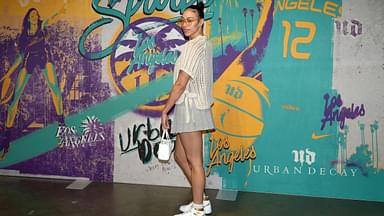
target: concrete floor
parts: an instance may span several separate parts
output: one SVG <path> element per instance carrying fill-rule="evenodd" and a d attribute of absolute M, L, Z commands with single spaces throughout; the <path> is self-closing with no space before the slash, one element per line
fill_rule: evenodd
<path fill-rule="evenodd" d="M 25 215 L 42 216 L 166 216 L 177 213 L 178 204 L 187 202 L 190 198 L 190 188 L 185 188 L 124 184 L 100 183 L 92 183 L 82 190 L 73 190 L 65 189 L 72 181 L 0 176 L 0 216 L 21 216 Z M 356 216 L 382 216 L 384 212 L 384 203 L 374 202 L 315 198 L 244 192 L 239 192 L 236 201 L 215 200 L 218 190 L 208 190 L 207 192 L 211 199 L 214 210 L 214 215 L 223 216 L 246 216 L 250 215 L 265 216 L 293 215 L 304 216 L 308 215 L 313 216 Z"/>

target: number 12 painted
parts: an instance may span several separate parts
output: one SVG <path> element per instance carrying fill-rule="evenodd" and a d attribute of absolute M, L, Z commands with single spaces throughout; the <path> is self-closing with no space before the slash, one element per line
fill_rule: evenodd
<path fill-rule="evenodd" d="M 300 59 L 309 59 L 311 54 L 307 52 L 299 52 L 297 49 L 297 45 L 300 44 L 310 44 L 312 41 L 316 32 L 316 26 L 313 22 L 299 21 L 295 21 L 295 25 L 297 28 L 301 28 L 308 29 L 309 31 L 308 35 L 303 37 L 297 37 L 292 40 L 291 45 L 291 54 L 293 58 Z M 291 23 L 286 20 L 282 20 L 282 24 L 285 29 L 285 32 L 283 42 L 283 58 L 287 58 L 288 54 L 288 46 L 289 38 L 291 31 Z"/>

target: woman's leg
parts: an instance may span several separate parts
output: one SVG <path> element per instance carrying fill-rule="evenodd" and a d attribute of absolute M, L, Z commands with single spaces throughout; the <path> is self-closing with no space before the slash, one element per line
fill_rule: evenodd
<path fill-rule="evenodd" d="M 203 156 L 202 135 L 201 131 L 195 131 L 197 132 L 192 132 L 180 133 L 181 143 L 183 145 L 189 165 L 191 168 L 191 182 L 192 186 L 193 202 L 196 204 L 203 204 L 203 195 L 205 184 L 205 175 L 203 165 Z"/>
<path fill-rule="evenodd" d="M 190 184 L 192 185 L 191 177 L 192 169 L 188 162 L 186 153 L 183 146 L 181 142 L 180 134 L 177 134 L 176 138 L 175 155 L 174 153 L 175 160 L 177 163 L 181 168 Z"/>
<path fill-rule="evenodd" d="M 24 68 L 23 68 L 18 75 L 18 76 L 15 89 L 14 97 L 8 109 L 8 111 L 6 123 L 6 128 L 12 128 L 14 123 L 15 118 L 17 113 L 18 104 L 22 93 L 30 77 L 30 74 L 28 74 L 26 69 Z"/>
<path fill-rule="evenodd" d="M 9 107 L 8 106 L 7 117 L 5 124 L 4 134 L 0 134 L 5 137 L 0 141 L 0 152 L 3 152 L 0 156 L 0 160 L 4 160 L 5 158 L 6 153 L 8 153 L 10 145 L 9 146 L 10 138 L 10 131 L 11 129 L 14 125 L 15 118 L 17 113 L 18 105 L 21 95 L 30 77 L 30 74 L 28 74 L 26 69 L 24 68 L 23 68 L 18 75 L 14 94 L 13 99 Z"/>
<path fill-rule="evenodd" d="M 43 74 L 45 77 L 47 81 L 53 101 L 56 111 L 57 115 L 62 116 L 63 114 L 63 106 L 61 93 L 59 87 L 58 80 L 57 82 L 57 77 L 54 66 L 52 63 L 48 62 L 45 69 L 43 69 Z"/>

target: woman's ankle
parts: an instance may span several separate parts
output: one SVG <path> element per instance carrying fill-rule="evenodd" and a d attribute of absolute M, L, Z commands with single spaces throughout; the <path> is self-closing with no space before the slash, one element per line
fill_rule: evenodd
<path fill-rule="evenodd" d="M 203 205 L 203 203 L 198 204 L 194 202 L 193 201 L 193 205 L 192 205 L 195 210 L 202 211 L 204 210 Z"/>

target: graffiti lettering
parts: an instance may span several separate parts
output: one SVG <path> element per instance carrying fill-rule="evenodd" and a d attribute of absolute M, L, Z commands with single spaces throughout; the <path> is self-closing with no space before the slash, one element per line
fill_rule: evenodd
<path fill-rule="evenodd" d="M 322 13 L 329 16 L 334 17 L 340 16 L 342 12 L 342 6 L 332 1 L 321 1 L 319 2 L 324 2 L 322 6 L 317 8 L 316 7 L 318 1 L 314 0 L 306 1 L 298 0 L 294 1 L 290 0 L 278 0 L 277 3 L 277 7 L 280 11 L 287 10 L 303 10 L 318 13 Z"/>
<path fill-rule="evenodd" d="M 85 134 L 78 136 L 66 136 L 60 139 L 59 146 L 64 147 L 75 148 L 86 144 L 86 143 L 92 146 L 93 145 L 98 141 L 102 141 L 105 140 L 105 137 L 103 133 L 99 133 L 101 134 Z"/>
<path fill-rule="evenodd" d="M 347 161 L 343 161 L 333 160 L 335 161 L 331 161 L 331 165 L 334 166 L 338 164 L 342 164 L 347 166 L 348 167 L 354 167 L 358 168 L 363 176 L 368 176 L 368 172 L 367 169 L 366 169 L 356 161 L 352 161 L 348 160 Z M 354 176 L 357 170 L 356 168 L 353 175 Z"/>
<path fill-rule="evenodd" d="M 76 135 L 76 131 L 75 127 L 71 127 L 59 126 L 56 134 L 56 137 L 68 136 L 72 135 Z"/>
<path fill-rule="evenodd" d="M 103 131 L 99 131 L 87 132 L 80 135 L 77 135 L 75 127 L 71 127 L 59 126 L 56 133 L 56 136 L 59 140 L 58 146 L 63 147 L 76 148 L 86 144 L 90 145 L 94 145 L 96 141 L 101 141 L 105 140 L 105 135 Z"/>
<path fill-rule="evenodd" d="M 60 147 L 68 147 L 75 148 L 84 145 L 94 145 L 96 141 L 101 141 L 105 140 L 104 128 L 102 124 L 98 118 L 94 116 L 87 116 L 87 118 L 82 122 L 82 126 L 83 130 L 81 135 L 77 135 L 76 127 L 72 126 L 73 127 L 59 126 L 56 133 L 56 138 L 58 138 Z"/>
<path fill-rule="evenodd" d="M 317 29 L 315 23 L 311 22 L 301 21 L 297 21 L 296 20 L 295 25 L 297 28 L 308 29 L 308 35 L 303 37 L 297 37 L 292 40 L 291 45 L 291 49 L 290 47 L 292 57 L 296 59 L 304 59 L 306 60 L 310 58 L 311 54 L 306 52 L 301 52 L 297 51 L 297 49 L 298 45 L 303 44 L 310 44 L 312 41 L 315 35 Z M 283 42 L 283 58 L 287 58 L 288 54 L 288 44 L 291 31 L 291 24 L 287 20 L 283 20 L 282 25 L 285 29 L 284 37 Z"/>
<path fill-rule="evenodd" d="M 177 52 L 175 51 L 168 52 L 168 48 L 165 48 L 161 53 L 153 52 L 148 51 L 156 51 L 155 36 L 151 37 L 143 38 L 141 32 L 138 36 L 138 41 L 136 45 L 135 50 L 132 61 L 127 70 L 127 73 L 131 73 L 133 69 L 134 65 L 137 65 L 137 70 L 139 70 L 143 64 L 144 65 L 148 66 L 148 72 L 150 75 L 153 71 L 156 64 L 159 64 L 163 65 L 171 63 L 174 64 L 178 56 Z"/>
<path fill-rule="evenodd" d="M 365 115 L 365 111 L 364 104 L 359 105 L 361 106 L 356 106 L 352 103 L 350 107 L 349 108 L 345 107 L 341 107 L 343 104 L 342 100 L 340 95 L 334 96 L 333 95 L 331 100 L 329 100 L 330 95 L 327 92 L 323 97 L 325 101 L 324 114 L 322 121 L 321 119 L 322 124 L 321 126 L 321 130 L 323 130 L 327 122 L 329 122 L 330 127 L 334 121 L 340 122 L 339 123 L 339 125 L 341 129 L 343 129 L 345 124 L 345 119 L 354 119 L 360 116 L 364 116 Z"/>
<path fill-rule="evenodd" d="M 210 161 L 207 166 L 208 169 L 205 175 L 209 176 L 213 167 L 223 164 L 228 166 L 228 172 L 232 174 L 234 162 L 240 162 L 249 161 L 249 171 L 248 173 L 249 175 L 252 168 L 252 162 L 256 157 L 256 153 L 255 149 L 253 145 L 251 147 L 247 148 L 240 147 L 240 150 L 229 150 L 230 145 L 228 142 L 228 137 L 222 139 L 210 139 L 211 143 L 210 152 Z"/>
<path fill-rule="evenodd" d="M 229 84 L 227 84 L 227 88 L 225 94 L 229 95 L 235 98 L 236 99 L 240 99 L 242 97 L 244 92 L 243 92 L 239 86 L 237 88 L 233 87 Z"/>
<path fill-rule="evenodd" d="M 253 173 L 260 174 L 265 174 L 270 176 L 279 175 L 301 175 L 316 176 L 314 175 L 321 176 L 335 176 L 348 177 L 346 176 L 356 177 L 356 176 L 358 169 L 349 168 L 347 169 L 341 169 L 339 172 L 336 168 L 316 167 L 308 167 L 298 166 L 300 167 L 294 166 L 294 167 L 271 165 L 254 165 L 253 168 Z"/>
<path fill-rule="evenodd" d="M 308 149 L 304 150 L 306 151 L 302 150 L 298 151 L 299 150 L 293 150 L 292 152 L 294 155 L 294 162 L 299 163 L 300 163 L 302 166 L 304 162 L 309 165 L 313 164 L 315 161 L 315 159 L 316 153 L 311 151 Z"/>
<path fill-rule="evenodd" d="M 121 154 L 127 153 L 137 149 L 138 151 L 139 157 L 143 164 L 144 164 L 150 161 L 153 155 L 157 156 L 158 146 L 160 142 L 160 138 L 162 133 L 162 128 L 154 128 L 151 123 L 148 117 L 146 124 L 141 124 L 137 125 L 135 124 L 132 129 L 128 128 L 127 131 L 127 140 L 126 144 L 124 143 L 123 136 L 120 132 L 119 135 L 119 139 Z M 172 140 L 176 136 L 171 134 L 170 135 Z M 153 144 L 153 149 L 152 147 Z"/>
<path fill-rule="evenodd" d="M 349 22 L 346 20 L 344 20 L 341 24 L 341 21 L 337 20 L 335 20 L 335 26 L 338 33 L 343 33 L 343 35 L 347 35 L 350 34 L 354 37 L 360 36 L 362 33 L 362 24 L 357 20 L 351 20 L 352 25 L 351 23 L 350 33 L 348 32 L 348 28 Z"/>
<path fill-rule="evenodd" d="M 143 10 L 143 13 L 147 15 L 151 14 L 155 11 L 160 11 L 164 10 L 167 5 L 169 5 L 170 10 L 174 12 L 181 12 L 191 5 L 195 4 L 197 0 L 178 0 L 180 1 L 172 0 L 164 0 L 161 4 L 161 0 L 155 0 L 151 1 L 151 6 L 148 0 L 138 1 L 137 0 L 135 4 L 133 0 L 128 0 L 126 6 L 125 13 L 113 8 L 117 2 L 116 0 L 109 0 L 108 7 L 103 7 L 99 5 L 102 0 L 92 0 L 92 7 L 96 13 L 110 17 L 104 17 L 94 22 L 85 29 L 79 40 L 79 51 L 81 55 L 88 59 L 92 60 L 101 59 L 105 57 L 110 55 L 113 51 L 115 44 L 112 44 L 103 50 L 94 52 L 87 52 L 84 45 L 87 37 L 93 32 L 100 27 L 104 25 L 108 24 L 112 22 L 114 18 L 118 19 L 123 25 L 122 31 L 126 30 L 129 26 L 131 18 L 142 6 Z M 211 6 L 214 0 L 207 0 L 205 3 L 205 7 L 207 8 Z M 208 13 L 205 19 L 208 20 L 212 18 L 213 14 Z"/>

